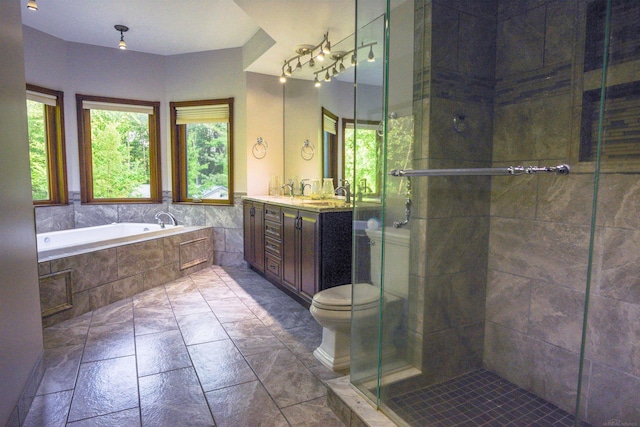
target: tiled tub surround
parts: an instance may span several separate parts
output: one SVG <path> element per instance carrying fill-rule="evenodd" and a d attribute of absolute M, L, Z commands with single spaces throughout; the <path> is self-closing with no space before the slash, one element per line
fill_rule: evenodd
<path fill-rule="evenodd" d="M 80 203 L 80 196 L 78 192 L 70 192 L 70 204 L 62 206 L 39 206 L 35 208 L 36 230 L 39 234 L 44 232 L 109 224 L 116 222 L 127 222 L 156 223 L 155 216 L 158 212 L 167 211 L 173 214 L 177 218 L 179 225 L 190 226 L 205 226 L 213 228 L 214 243 L 213 250 L 213 262 L 218 265 L 229 266 L 244 266 L 243 253 L 242 209 L 242 197 L 245 193 L 234 193 L 234 206 L 215 206 L 199 204 L 172 204 L 171 199 L 171 192 L 163 192 L 163 202 L 159 204 L 98 204 L 84 205 Z"/>
<path fill-rule="evenodd" d="M 323 381 L 336 378 L 335 374 L 317 361 L 312 353 L 321 340 L 322 329 L 306 309 L 250 269 L 213 266 L 51 327 L 44 329 L 44 376 L 26 418 L 25 427 L 58 426 L 62 427 L 97 426 L 311 426 L 334 427 L 344 426 L 327 405 L 327 391 Z"/>
<path fill-rule="evenodd" d="M 127 242 L 120 245 L 80 250 L 76 254 L 49 258 L 38 265 L 39 274 L 41 306 L 44 328 L 72 318 L 163 284 L 212 265 L 214 233 L 212 227 L 184 227 L 175 229 L 174 234 L 162 234 L 158 236 L 142 238 L 135 242 Z"/>

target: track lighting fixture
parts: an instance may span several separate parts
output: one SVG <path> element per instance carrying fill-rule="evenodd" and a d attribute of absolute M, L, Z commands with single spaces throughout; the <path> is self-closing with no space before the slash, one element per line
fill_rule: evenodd
<path fill-rule="evenodd" d="M 127 48 L 126 42 L 124 40 L 123 33 L 128 31 L 130 29 L 126 26 L 122 25 L 115 25 L 114 28 L 118 31 L 120 32 L 121 38 L 120 36 L 120 41 L 118 45 L 119 49 L 124 50 L 128 49 Z"/>
<path fill-rule="evenodd" d="M 27 9 L 32 11 L 36 11 L 38 10 L 38 6 L 36 2 L 36 0 L 29 0 L 27 3 Z"/>
<path fill-rule="evenodd" d="M 327 40 L 323 48 L 322 47 L 322 52 L 327 55 L 330 55 L 331 53 L 331 44 L 329 40 Z"/>
<path fill-rule="evenodd" d="M 346 52 L 340 51 L 331 53 L 331 44 L 326 33 L 322 41 L 317 45 L 300 45 L 295 48 L 296 56 L 284 61 L 281 75 L 279 79 L 281 83 L 286 83 L 288 78 L 294 73 L 302 70 L 306 64 L 310 68 L 316 67 L 316 61 L 322 61 L 326 58 L 329 63 L 324 68 L 320 64 L 320 69 L 314 72 L 314 87 L 321 87 L 321 81 L 330 82 L 332 78 L 346 71 L 345 59 L 350 57 L 350 61 L 347 65 L 355 66 L 357 63 L 357 51 L 369 47 L 368 61 L 372 63 L 375 59 L 373 47 L 378 42 L 363 43 L 359 46 Z M 309 60 L 305 63 L 304 60 L 308 54 Z"/>

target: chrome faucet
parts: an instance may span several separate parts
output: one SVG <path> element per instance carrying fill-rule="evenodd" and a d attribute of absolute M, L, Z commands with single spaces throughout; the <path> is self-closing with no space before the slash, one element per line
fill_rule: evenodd
<path fill-rule="evenodd" d="M 300 183 L 300 195 L 303 196 L 304 196 L 304 192 L 306 187 L 311 187 L 311 185 L 305 182 L 310 180 L 308 179 L 302 179 Z"/>
<path fill-rule="evenodd" d="M 340 181 L 342 185 L 336 188 L 335 191 L 335 195 L 339 195 L 337 194 L 342 191 L 345 197 L 345 203 L 351 203 L 351 195 L 350 186 L 349 182 L 345 179 L 341 179 Z"/>
<path fill-rule="evenodd" d="M 165 224 L 160 217 L 163 215 L 167 216 L 171 222 L 172 225 L 174 226 L 178 225 L 178 221 L 174 215 L 168 212 L 163 211 L 159 211 L 161 212 L 156 213 L 155 217 L 154 217 L 157 221 L 161 228 L 165 228 Z"/>
<path fill-rule="evenodd" d="M 282 185 L 281 189 L 283 189 L 284 190 L 287 186 L 289 189 L 289 195 L 290 197 L 294 197 L 294 190 L 293 183 L 292 179 L 289 179 L 289 183 Z"/>
<path fill-rule="evenodd" d="M 363 200 L 363 195 L 367 194 L 371 194 L 373 192 L 371 188 L 367 186 L 367 182 L 366 178 L 362 178 L 359 182 L 359 188 L 356 194 L 357 194 L 357 198 L 358 202 Z"/>

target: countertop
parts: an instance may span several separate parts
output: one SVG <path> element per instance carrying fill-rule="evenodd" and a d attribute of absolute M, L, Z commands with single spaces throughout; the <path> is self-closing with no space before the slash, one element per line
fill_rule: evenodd
<path fill-rule="evenodd" d="M 246 200 L 287 207 L 291 207 L 304 210 L 323 213 L 328 212 L 332 212 L 353 211 L 353 205 L 345 203 L 344 198 L 319 199 L 317 200 L 306 197 L 260 196 L 244 196 L 242 200 Z"/>

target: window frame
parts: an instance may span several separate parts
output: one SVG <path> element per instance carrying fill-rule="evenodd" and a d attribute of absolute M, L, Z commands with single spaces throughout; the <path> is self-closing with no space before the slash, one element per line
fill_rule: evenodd
<path fill-rule="evenodd" d="M 234 205 L 234 164 L 233 160 L 234 134 L 234 98 L 227 98 L 189 101 L 176 101 L 170 102 L 171 155 L 172 177 L 172 199 L 174 203 L 215 205 L 222 206 L 230 206 Z M 188 180 L 187 174 L 186 131 L 186 125 L 177 124 L 177 111 L 176 107 L 188 107 L 217 105 L 228 104 L 229 115 L 227 148 L 229 161 L 228 168 L 228 199 L 199 199 L 195 200 L 187 196 L 188 192 L 187 186 Z"/>
<path fill-rule="evenodd" d="M 80 94 L 76 94 L 76 100 L 78 135 L 81 197 L 81 204 L 104 204 L 115 203 L 119 204 L 134 203 L 162 203 L 160 136 L 160 102 L 115 98 Z M 153 108 L 153 114 L 149 114 L 149 158 L 150 198 L 95 198 L 93 194 L 93 171 L 91 137 L 91 122 L 90 109 L 83 109 L 83 101 L 149 107 Z"/>
<path fill-rule="evenodd" d="M 64 118 L 64 96 L 63 92 L 27 83 L 26 86 L 26 91 L 52 96 L 56 98 L 56 106 L 45 105 L 45 120 L 49 189 L 49 199 L 43 200 L 33 200 L 34 206 L 41 206 L 64 205 L 68 204 L 67 172 L 66 163 L 65 135 Z"/>

